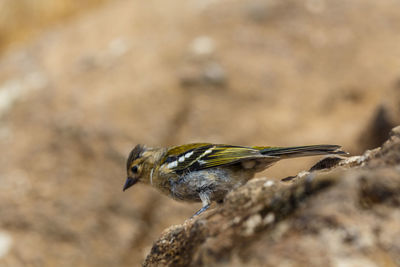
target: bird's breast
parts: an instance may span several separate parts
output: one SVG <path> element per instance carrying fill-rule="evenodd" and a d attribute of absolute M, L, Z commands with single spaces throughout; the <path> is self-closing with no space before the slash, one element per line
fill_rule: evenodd
<path fill-rule="evenodd" d="M 177 180 L 169 179 L 170 187 L 170 196 L 173 198 L 186 201 L 200 201 L 199 194 L 201 192 L 207 192 L 210 196 L 210 200 L 221 200 L 232 189 L 241 185 L 248 180 L 249 177 L 245 175 L 240 175 L 228 168 L 212 168 L 214 169 L 209 169 L 187 173 L 180 176 Z"/>

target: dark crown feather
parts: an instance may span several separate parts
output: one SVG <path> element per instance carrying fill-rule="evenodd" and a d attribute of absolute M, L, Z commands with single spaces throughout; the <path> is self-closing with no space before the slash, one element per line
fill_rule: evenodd
<path fill-rule="evenodd" d="M 140 144 L 139 144 L 135 146 L 130 153 L 127 160 L 127 164 L 126 166 L 128 172 L 130 167 L 130 166 L 132 162 L 141 157 L 142 152 L 145 150 L 144 146 Z"/>

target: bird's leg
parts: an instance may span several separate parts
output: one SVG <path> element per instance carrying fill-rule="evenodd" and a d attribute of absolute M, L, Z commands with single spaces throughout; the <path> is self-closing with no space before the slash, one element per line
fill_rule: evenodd
<path fill-rule="evenodd" d="M 204 206 L 193 215 L 192 218 L 196 216 L 201 214 L 203 212 L 207 210 L 210 206 L 210 204 L 206 204 L 208 205 Z"/>
<path fill-rule="evenodd" d="M 201 214 L 201 213 L 205 211 L 210 207 L 211 203 L 210 199 L 209 194 L 208 192 L 201 192 L 200 191 L 199 196 L 201 200 L 203 205 L 201 209 L 196 212 L 192 217 L 192 218 L 196 216 Z"/>

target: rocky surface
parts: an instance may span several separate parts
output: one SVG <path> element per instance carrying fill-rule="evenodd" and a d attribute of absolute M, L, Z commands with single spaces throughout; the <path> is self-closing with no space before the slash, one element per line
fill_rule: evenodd
<path fill-rule="evenodd" d="M 367 152 L 363 155 L 338 160 L 335 165 L 325 169 L 303 173 L 289 182 L 276 182 L 263 178 L 255 179 L 228 194 L 223 204 L 200 216 L 186 221 L 181 225 L 176 225 L 167 229 L 155 243 L 143 266 L 327 266 L 400 266 L 400 126 L 392 130 L 390 139 L 380 148 Z"/>

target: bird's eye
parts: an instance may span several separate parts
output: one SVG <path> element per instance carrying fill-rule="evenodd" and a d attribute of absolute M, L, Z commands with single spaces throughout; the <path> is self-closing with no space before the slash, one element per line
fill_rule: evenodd
<path fill-rule="evenodd" d="M 133 166 L 131 169 L 132 173 L 137 173 L 138 172 L 138 168 L 137 165 Z"/>

